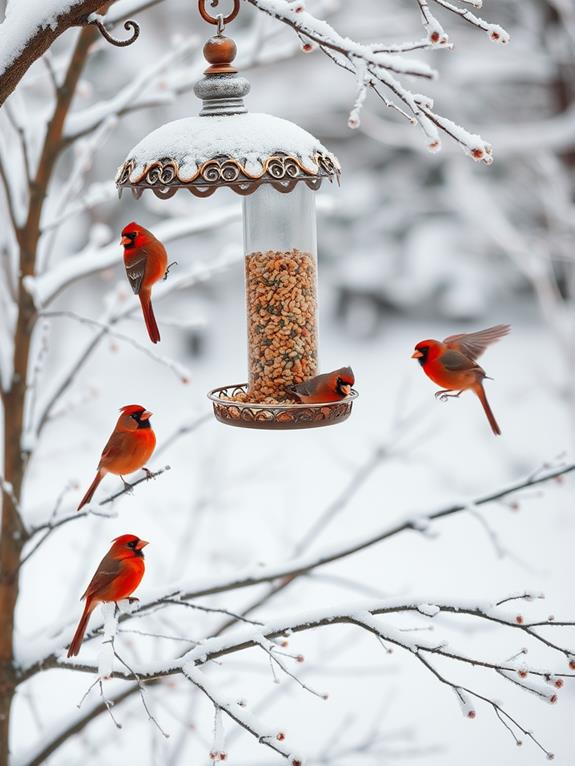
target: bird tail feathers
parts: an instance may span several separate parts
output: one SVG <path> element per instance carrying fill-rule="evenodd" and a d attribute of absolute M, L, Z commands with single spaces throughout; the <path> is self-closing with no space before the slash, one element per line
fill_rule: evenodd
<path fill-rule="evenodd" d="M 477 395 L 482 405 L 492 430 L 495 435 L 501 435 L 501 431 L 499 426 L 492 411 L 486 396 L 485 391 L 481 383 L 476 389 Z"/>
<path fill-rule="evenodd" d="M 100 471 L 98 471 L 93 481 L 78 506 L 77 511 L 80 511 L 83 506 L 90 502 L 99 484 L 103 478 L 104 474 Z"/>
<path fill-rule="evenodd" d="M 94 607 L 90 601 L 87 601 L 81 618 L 67 653 L 67 657 L 72 657 L 78 655 L 87 627 L 89 619 Z"/>
<path fill-rule="evenodd" d="M 142 292 L 140 292 L 139 296 L 146 326 L 150 339 L 154 343 L 160 342 L 160 334 L 153 310 L 150 295 Z"/>

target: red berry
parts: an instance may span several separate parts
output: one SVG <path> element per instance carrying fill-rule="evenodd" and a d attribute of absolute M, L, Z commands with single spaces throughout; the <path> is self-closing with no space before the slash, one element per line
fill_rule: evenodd
<path fill-rule="evenodd" d="M 559 689 L 563 687 L 564 683 L 563 679 L 556 679 L 554 682 L 555 687 Z"/>
<path fill-rule="evenodd" d="M 467 717 L 471 719 L 474 719 L 476 716 L 476 711 L 474 710 L 469 710 L 467 714 Z"/>
<path fill-rule="evenodd" d="M 575 670 L 575 659 L 571 659 L 569 663 L 569 667 L 573 670 Z"/>
<path fill-rule="evenodd" d="M 523 625 L 524 620 L 522 615 L 517 615 L 515 619 L 517 624 L 521 625 L 522 623 Z"/>
<path fill-rule="evenodd" d="M 278 732 L 276 736 L 276 739 L 279 741 L 283 741 L 285 740 L 285 736 L 284 732 Z"/>
<path fill-rule="evenodd" d="M 554 694 L 549 698 L 549 702 L 552 704 L 554 704 L 557 702 L 558 698 L 556 694 Z"/>
<path fill-rule="evenodd" d="M 498 40 L 500 37 L 499 33 L 495 31 L 492 31 L 490 36 L 492 40 Z"/>
<path fill-rule="evenodd" d="M 527 677 L 528 673 L 528 671 L 524 670 L 519 670 L 518 673 L 519 677 L 523 679 Z"/>
<path fill-rule="evenodd" d="M 434 31 L 430 36 L 430 38 L 431 42 L 436 43 L 439 41 L 440 37 L 439 33 L 436 31 Z"/>
<path fill-rule="evenodd" d="M 478 159 L 480 159 L 484 157 L 484 150 L 480 148 L 476 148 L 472 150 L 472 154 L 473 158 Z"/>

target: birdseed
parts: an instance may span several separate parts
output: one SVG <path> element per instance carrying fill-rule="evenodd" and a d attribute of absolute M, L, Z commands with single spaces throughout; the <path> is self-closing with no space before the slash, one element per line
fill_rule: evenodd
<path fill-rule="evenodd" d="M 249 377 L 248 400 L 258 403 L 279 403 L 294 400 L 286 388 L 317 375 L 317 272 L 315 258 L 308 252 L 293 249 L 289 251 L 252 252 L 246 255 L 245 262 L 248 327 Z"/>

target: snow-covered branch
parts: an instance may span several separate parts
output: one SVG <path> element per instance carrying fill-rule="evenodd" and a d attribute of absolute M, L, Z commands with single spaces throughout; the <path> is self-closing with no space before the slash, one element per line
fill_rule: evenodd
<path fill-rule="evenodd" d="M 492 163 L 492 147 L 478 135 L 473 134 L 433 110 L 432 100 L 407 88 L 400 79 L 407 76 L 431 79 L 436 78 L 436 72 L 423 62 L 402 57 L 401 52 L 426 47 L 419 43 L 401 47 L 392 53 L 378 43 L 362 44 L 341 35 L 330 25 L 307 12 L 303 2 L 290 2 L 286 0 L 245 0 L 260 10 L 288 25 L 310 46 L 316 46 L 339 66 L 354 74 L 358 83 L 356 102 L 352 109 L 349 121 L 350 127 L 359 127 L 359 111 L 366 97 L 365 87 L 371 86 L 384 102 L 406 114 L 396 101 L 390 100 L 381 94 L 380 87 L 389 92 L 403 104 L 412 117 L 407 118 L 418 123 L 424 132 L 429 151 L 437 151 L 441 146 L 437 127 L 456 141 L 471 158 L 488 164 Z M 418 0 L 429 47 L 447 47 L 447 35 L 429 9 L 428 0 Z M 461 9 L 443 0 L 434 0 L 441 5 L 488 33 L 491 40 L 502 43 L 508 42 L 509 36 L 500 26 L 488 24 L 474 15 L 467 9 Z"/>
<path fill-rule="evenodd" d="M 44 274 L 26 280 L 26 287 L 33 296 L 35 304 L 38 309 L 44 308 L 63 290 L 78 280 L 117 265 L 121 262 L 121 245 L 114 243 L 100 248 L 90 243 L 86 250 L 60 262 Z M 206 213 L 199 217 L 184 217 L 163 221 L 153 228 L 154 235 L 164 243 L 168 245 L 172 242 L 191 235 L 209 231 L 241 218 L 241 205 L 237 203 Z"/>
<path fill-rule="evenodd" d="M 196 599 L 278 581 L 287 582 L 327 565 L 349 557 L 408 531 L 428 532 L 430 525 L 434 522 L 480 506 L 502 501 L 514 494 L 541 484 L 553 481 L 575 470 L 575 463 L 549 469 L 545 468 L 532 474 L 524 480 L 519 481 L 469 502 L 455 504 L 430 512 L 413 515 L 399 522 L 386 526 L 372 534 L 325 549 L 317 553 L 303 555 L 283 563 L 252 568 L 233 577 L 215 577 L 203 582 L 171 584 L 165 587 L 157 594 L 141 600 L 129 615 L 121 615 L 121 622 L 166 604 L 176 598 L 182 601 L 192 601 Z M 44 668 L 59 665 L 59 652 L 64 648 L 67 635 L 65 626 L 54 639 L 50 651 L 46 654 L 44 644 L 40 652 L 41 656 L 33 657 L 22 663 L 22 681 Z M 85 641 L 100 635 L 103 624 L 94 619 Z M 46 526 L 34 528 L 33 533 L 46 529 Z"/>
<path fill-rule="evenodd" d="M 9 0 L 4 21 L 0 25 L 0 107 L 12 92 L 33 63 L 45 53 L 59 36 L 72 27 L 85 25 L 87 16 L 102 6 L 101 0 L 49 0 L 35 7 L 39 10 L 31 9 L 29 4 L 13 0 Z"/>
<path fill-rule="evenodd" d="M 135 312 L 140 310 L 138 304 L 131 300 L 127 306 L 124 300 L 120 307 L 116 305 L 106 312 L 104 319 L 96 323 L 99 328 L 94 336 L 90 339 L 56 381 L 40 409 L 36 424 L 31 424 L 30 433 L 34 434 L 34 439 L 38 438 L 60 398 L 69 388 L 101 340 L 110 332 L 112 327 Z M 157 287 L 155 293 L 155 301 L 158 302 L 175 291 L 191 287 L 208 279 L 215 274 L 227 268 L 232 264 L 240 260 L 241 252 L 232 251 L 226 253 L 219 258 L 208 263 L 197 264 L 182 275 L 171 278 L 165 283 Z M 180 231 L 183 227 L 181 221 L 169 221 L 164 225 L 168 227 L 173 224 L 172 230 Z M 92 267 L 97 268 L 95 263 Z"/>
<path fill-rule="evenodd" d="M 371 633 L 386 645 L 393 645 L 413 656 L 441 682 L 454 688 L 466 716 L 472 718 L 476 713 L 467 696 L 487 704 L 522 734 L 530 737 L 543 751 L 548 752 L 533 734 L 499 703 L 473 689 L 461 686 L 448 679 L 433 666 L 433 657 L 494 672 L 505 680 L 549 703 L 555 703 L 564 678 L 573 677 L 575 649 L 560 646 L 539 635 L 535 627 L 561 628 L 573 627 L 575 623 L 548 620 L 542 621 L 527 621 L 524 615 L 508 608 L 507 604 L 520 598 L 530 602 L 535 596 L 527 592 L 521 596 L 499 599 L 499 605 L 465 601 L 450 602 L 427 598 L 405 600 L 401 598 L 390 599 L 378 604 L 355 605 L 348 609 L 329 608 L 283 617 L 265 624 L 244 626 L 231 635 L 208 638 L 176 660 L 152 663 L 133 663 L 132 668 L 106 668 L 107 673 L 123 680 L 155 680 L 172 675 L 182 674 L 204 692 L 214 704 L 228 714 L 234 721 L 294 763 L 301 762 L 301 755 L 295 756 L 293 748 L 284 745 L 285 735 L 269 731 L 252 716 L 246 716 L 237 700 L 222 695 L 207 675 L 198 669 L 208 663 L 249 649 L 265 647 L 267 653 L 276 651 L 275 639 L 290 639 L 296 634 L 337 625 L 352 625 Z M 421 638 L 420 634 L 402 630 L 389 621 L 390 615 L 413 614 L 422 620 L 435 620 L 441 613 L 488 622 L 523 633 L 532 640 L 565 656 L 565 666 L 558 669 L 532 667 L 514 660 L 499 662 L 483 657 L 471 656 L 449 648 L 445 643 Z M 54 659 L 47 667 L 69 668 L 91 673 L 100 672 L 100 666 L 83 662 Z M 282 659 L 278 664 L 293 678 L 293 673 L 286 668 Z M 304 690 L 311 691 L 304 683 Z"/>

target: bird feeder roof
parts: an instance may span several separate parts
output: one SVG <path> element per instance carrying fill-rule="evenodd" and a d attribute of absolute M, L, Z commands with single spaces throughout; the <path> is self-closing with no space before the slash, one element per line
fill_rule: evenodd
<path fill-rule="evenodd" d="M 242 195 L 251 194 L 261 183 L 269 183 L 282 192 L 290 192 L 296 183 L 303 181 L 312 189 L 317 189 L 324 178 L 339 178 L 340 168 L 338 160 L 313 136 L 291 122 L 265 114 L 249 114 L 243 100 L 250 90 L 250 84 L 232 64 L 237 51 L 234 41 L 222 34 L 225 18 L 211 17 L 200 2 L 201 17 L 218 24 L 218 34 L 210 38 L 204 46 L 204 56 L 210 65 L 204 72 L 205 76 L 194 85 L 194 93 L 203 101 L 200 115 L 168 123 L 151 133 L 132 149 L 118 171 L 116 181 L 119 191 L 129 187 L 138 198 L 148 187 L 161 198 L 171 197 L 179 188 L 186 188 L 198 197 L 210 196 L 218 187 L 228 187 Z M 234 2 L 234 10 L 227 19 L 234 19 L 240 2 Z"/>
<path fill-rule="evenodd" d="M 289 192 L 298 181 L 303 181 L 316 190 L 324 178 L 338 178 L 340 171 L 339 161 L 314 136 L 293 123 L 271 115 L 247 112 L 232 114 L 214 114 L 195 116 L 167 123 L 148 135 L 132 149 L 118 171 L 116 182 L 118 189 L 131 188 L 138 197 L 148 187 L 160 197 L 170 197 L 180 188 L 186 188 L 197 196 L 210 196 L 218 187 L 226 186 L 241 194 L 250 194 L 262 183 L 271 183 L 281 191 Z"/>

